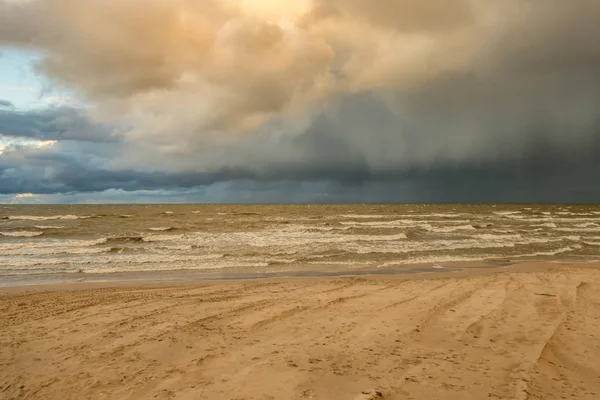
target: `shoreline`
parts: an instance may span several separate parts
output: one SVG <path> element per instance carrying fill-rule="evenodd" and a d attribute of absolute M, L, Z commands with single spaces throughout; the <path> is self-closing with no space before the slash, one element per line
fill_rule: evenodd
<path fill-rule="evenodd" d="M 275 269 L 258 271 L 247 268 L 236 268 L 201 270 L 164 270 L 100 273 L 60 273 L 0 276 L 0 291 L 10 288 L 63 285 L 109 284 L 126 285 L 161 283 L 160 284 L 213 281 L 244 281 L 276 279 L 326 278 L 361 277 L 383 277 L 448 274 L 468 274 L 478 270 L 480 273 L 495 272 L 522 265 L 541 264 L 575 265 L 600 265 L 600 260 L 546 259 L 527 260 L 511 259 L 462 262 L 438 263 L 420 263 L 399 265 L 395 267 L 346 269 L 326 267 L 310 269 L 299 267 L 282 270 Z"/>

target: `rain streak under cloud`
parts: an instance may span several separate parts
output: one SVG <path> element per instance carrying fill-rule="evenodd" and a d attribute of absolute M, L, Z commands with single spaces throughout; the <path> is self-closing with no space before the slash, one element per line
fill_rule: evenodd
<path fill-rule="evenodd" d="M 287 2 L 260 0 L 0 0 L 0 48 L 40 54 L 33 68 L 44 81 L 72 96 L 49 96 L 42 107 L 22 108 L 0 89 L 0 200 L 87 201 L 130 201 L 135 198 L 184 201 L 303 201 L 394 201 L 591 202 L 600 199 L 600 38 L 600 4 L 597 0 L 559 1 L 537 0 L 452 0 L 444 1 L 380 0 L 312 0 Z"/>

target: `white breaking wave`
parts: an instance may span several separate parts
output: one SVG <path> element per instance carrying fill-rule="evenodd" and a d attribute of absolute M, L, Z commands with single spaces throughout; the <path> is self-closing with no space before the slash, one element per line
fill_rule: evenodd
<path fill-rule="evenodd" d="M 443 255 L 436 255 L 412 257 L 408 259 L 395 260 L 378 265 L 377 268 L 381 268 L 397 266 L 403 266 L 409 264 L 443 263 L 454 263 L 491 260 L 498 259 L 498 254 L 479 254 L 477 255 L 451 256 Z M 553 256 L 581 249 L 581 246 L 569 246 L 549 251 L 543 251 L 511 255 L 507 257 L 510 260 L 516 260 L 528 257 Z"/>
<path fill-rule="evenodd" d="M 440 221 L 434 221 L 434 220 L 425 222 L 422 220 L 402 219 L 403 220 L 368 222 L 340 222 L 347 228 L 398 228 L 420 228 L 431 232 L 442 233 L 450 233 L 458 231 L 473 231 L 477 229 L 474 225 L 469 224 L 470 220 Z M 443 226 L 434 226 L 435 223 L 444 224 Z M 452 225 L 454 224 L 463 224 L 461 225 Z"/>
<path fill-rule="evenodd" d="M 587 223 L 576 225 L 575 226 L 575 227 L 580 228 L 587 228 L 600 227 L 597 223 L 593 223 L 589 222 L 591 223 Z"/>
<path fill-rule="evenodd" d="M 550 223 L 539 224 L 531 225 L 534 227 L 542 227 L 553 228 L 557 228 L 557 225 L 554 223 L 552 222 L 548 222 Z"/>
<path fill-rule="evenodd" d="M 61 229 L 65 228 L 64 226 L 60 226 L 44 225 L 36 225 L 35 228 L 43 230 L 57 229 Z"/>
<path fill-rule="evenodd" d="M 409 259 L 404 259 L 391 261 L 380 264 L 375 268 L 384 268 L 398 266 L 405 266 L 408 264 L 418 264 L 443 263 L 453 263 L 477 261 L 485 260 L 489 258 L 498 257 L 493 255 L 484 255 L 470 256 L 468 255 L 462 256 L 430 255 L 432 256 L 426 256 L 412 257 Z M 431 268 L 440 269 L 434 266 Z"/>
<path fill-rule="evenodd" d="M 0 253 L 5 250 L 19 249 L 42 248 L 71 247 L 84 247 L 93 246 L 101 244 L 106 243 L 106 239 L 98 239 L 96 240 L 56 240 L 32 241 L 12 243 L 0 243 Z M 39 233 L 43 234 L 43 232 L 35 232 Z"/>
<path fill-rule="evenodd" d="M 154 231 L 163 232 L 168 231 L 173 229 L 175 228 L 169 227 L 151 227 L 147 230 Z"/>
<path fill-rule="evenodd" d="M 574 246 L 569 246 L 557 249 L 557 250 L 543 252 L 535 252 L 531 254 L 527 254 L 515 256 L 512 257 L 518 257 L 518 258 L 534 256 L 554 256 L 560 254 L 569 252 L 581 249 L 581 245 L 576 245 Z"/>
<path fill-rule="evenodd" d="M 418 215 L 414 215 L 415 217 L 436 218 L 454 218 L 467 215 L 468 214 L 462 213 L 426 213 L 424 214 Z"/>
<path fill-rule="evenodd" d="M 600 218 L 598 217 L 587 217 L 583 218 L 581 217 L 578 217 L 574 218 L 554 218 L 553 221 L 560 222 L 570 223 L 583 222 L 600 222 Z"/>
<path fill-rule="evenodd" d="M 17 216 L 9 216 L 8 219 L 11 220 L 31 220 L 35 221 L 58 220 L 70 220 L 85 219 L 92 218 L 92 216 L 84 216 L 68 215 L 46 216 L 38 216 L 22 215 Z"/>
<path fill-rule="evenodd" d="M 554 256 L 565 253 L 581 249 L 583 247 L 580 245 L 575 245 L 573 246 L 567 246 L 559 248 L 554 250 L 544 251 L 537 251 L 530 253 L 526 253 L 514 255 L 509 256 L 510 259 L 516 259 L 528 257 L 550 256 Z"/>
<path fill-rule="evenodd" d="M 340 224 L 342 225 L 354 227 L 371 227 L 376 228 L 381 227 L 385 228 L 390 227 L 398 227 L 413 226 L 418 225 L 424 223 L 420 220 L 408 219 L 397 219 L 399 220 L 385 221 L 364 222 L 348 221 L 341 221 Z"/>
<path fill-rule="evenodd" d="M 364 214 L 343 214 L 338 216 L 342 218 L 353 219 L 378 219 L 391 218 L 398 217 L 394 215 L 384 215 Z"/>
<path fill-rule="evenodd" d="M 521 214 L 521 211 L 494 211 L 493 214 L 504 216 L 510 215 Z"/>
<path fill-rule="evenodd" d="M 600 222 L 600 217 L 576 217 L 572 218 L 556 217 L 549 216 L 539 217 L 530 217 L 518 215 L 512 215 L 507 218 L 515 220 L 519 222 L 528 222 L 551 223 L 557 223 L 555 222 L 564 223 L 591 222 Z"/>
<path fill-rule="evenodd" d="M 142 240 L 146 242 L 175 242 L 179 245 L 185 245 L 208 246 L 224 248 L 229 248 L 242 245 L 254 247 L 279 247 L 304 246 L 312 244 L 330 244 L 363 241 L 371 241 L 375 242 L 386 241 L 397 241 L 407 239 L 406 234 L 402 233 L 390 235 L 356 235 L 327 231 L 315 230 L 308 226 L 300 225 L 289 225 L 283 229 L 275 229 L 252 232 L 242 232 L 220 233 L 199 232 L 182 235 L 147 235 Z"/>
<path fill-rule="evenodd" d="M 109 253 L 113 250 L 111 248 L 75 247 L 54 247 L 25 247 L 10 249 L 0 249 L 0 256 L 39 256 L 62 255 L 76 255 Z"/>
<path fill-rule="evenodd" d="M 152 242 L 173 241 L 183 241 L 185 237 L 184 235 L 149 235 L 151 236 L 147 236 L 143 237 L 143 241 L 146 242 Z"/>
<path fill-rule="evenodd" d="M 8 273 L 12 275 L 24 275 L 34 273 L 78 272 L 93 273 L 104 273 L 127 272 L 188 270 L 208 270 L 234 268 L 265 268 L 274 263 L 290 263 L 296 260 L 253 258 L 237 258 L 229 259 L 220 254 L 212 254 L 197 256 L 163 255 L 158 254 L 129 256 L 119 254 L 111 255 L 83 255 L 71 260 L 66 260 L 59 258 L 37 257 L 39 258 L 5 257 L 0 260 L 0 273 Z"/>
<path fill-rule="evenodd" d="M 162 271 L 173 271 L 182 270 L 203 271 L 220 269 L 243 268 L 265 268 L 269 266 L 269 262 L 262 261 L 258 262 L 247 262 L 240 260 L 210 259 L 187 260 L 174 260 L 167 262 L 136 263 L 124 264 L 116 264 L 94 265 L 81 268 L 87 273 L 104 273 L 127 272 Z"/>
<path fill-rule="evenodd" d="M 424 229 L 436 229 L 431 226 L 436 223 L 443 224 L 469 224 L 470 220 L 442 220 L 444 221 L 436 220 L 429 220 L 425 221 L 421 219 L 396 219 L 398 220 L 384 221 L 370 221 L 366 222 L 348 221 L 341 221 L 340 224 L 348 227 L 363 228 L 395 228 L 416 227 L 420 227 Z M 444 225 L 438 229 L 445 229 L 446 227 L 449 229 L 460 229 L 460 227 Z M 471 227 L 466 229 L 476 229 L 469 225 Z"/>
<path fill-rule="evenodd" d="M 439 233 L 450 233 L 460 231 L 473 231 L 477 230 L 474 226 L 470 225 L 463 225 L 452 227 L 434 227 L 430 225 L 428 226 L 420 226 L 423 228 L 429 231 Z"/>
<path fill-rule="evenodd" d="M 551 240 L 540 238 L 529 238 L 511 237 L 508 235 L 500 235 L 494 238 L 492 235 L 481 238 L 477 238 L 462 240 L 440 240 L 420 242 L 414 241 L 406 241 L 393 245 L 385 243 L 374 243 L 368 244 L 352 242 L 344 245 L 343 249 L 352 252 L 360 254 L 377 253 L 406 253 L 436 251 L 451 251 L 469 249 L 480 249 L 513 248 L 521 245 L 540 244 L 545 244 L 564 240 L 561 238 Z"/>
<path fill-rule="evenodd" d="M 94 265 L 121 264 L 125 265 L 130 264 L 145 264 L 183 262 L 196 262 L 201 263 L 202 261 L 217 260 L 223 258 L 223 254 L 195 255 L 175 255 L 153 254 L 141 254 L 129 255 L 118 254 L 114 255 L 85 255 L 72 259 L 42 257 L 38 258 L 29 257 L 25 258 L 21 257 L 3 257 L 0 261 L 0 266 L 4 269 L 17 269 L 18 267 L 69 264 L 86 265 L 90 264 Z"/>
<path fill-rule="evenodd" d="M 420 251 L 453 250 L 475 248 L 493 248 L 514 247 L 520 245 L 543 244 L 565 240 L 574 240 L 574 237 L 559 237 L 549 238 L 530 235 L 526 232 L 522 234 L 509 231 L 494 233 L 477 234 L 477 230 L 471 226 L 466 226 L 434 228 L 430 226 L 424 227 L 444 232 L 463 231 L 468 233 L 468 237 L 446 238 L 427 237 L 423 240 L 407 240 L 406 233 L 399 233 L 391 235 L 359 235 L 349 234 L 341 230 L 332 231 L 328 230 L 313 229 L 309 226 L 298 226 L 290 225 L 283 229 L 275 229 L 251 232 L 241 232 L 219 233 L 200 232 L 181 235 L 147 235 L 142 240 L 146 242 L 158 242 L 171 243 L 177 246 L 181 246 L 181 250 L 204 247 L 220 250 L 226 252 L 233 248 L 247 247 L 252 248 L 271 248 L 280 251 L 286 251 L 290 249 L 299 249 L 305 252 L 318 252 L 325 249 L 347 250 L 353 252 L 365 253 L 372 252 L 395 252 L 402 253 Z"/>
<path fill-rule="evenodd" d="M 153 251 L 158 253 L 167 254 L 172 251 L 187 251 L 192 250 L 195 248 L 191 245 L 162 245 L 154 247 L 153 246 Z"/>
<path fill-rule="evenodd" d="M 600 226 L 596 226 L 596 227 L 585 228 L 581 227 L 577 228 L 557 228 L 556 231 L 567 232 L 600 232 Z"/>
<path fill-rule="evenodd" d="M 0 235 L 10 237 L 34 237 L 39 236 L 44 234 L 44 232 L 34 231 L 15 231 L 13 232 L 0 232 Z"/>
<path fill-rule="evenodd" d="M 388 235 L 343 235 L 347 237 L 352 240 L 361 241 L 396 241 L 400 240 L 407 239 L 407 234 L 401 233 L 400 234 Z"/>
<path fill-rule="evenodd" d="M 541 222 L 541 223 L 549 221 L 555 221 L 556 219 L 551 216 L 533 217 L 532 217 L 525 215 L 506 215 L 504 217 L 510 220 L 515 220 L 525 222 Z"/>
<path fill-rule="evenodd" d="M 481 234 L 474 236 L 475 239 L 495 241 L 517 241 L 524 240 L 524 237 L 520 234 Z"/>
<path fill-rule="evenodd" d="M 562 215 L 582 216 L 589 216 L 593 214 L 591 213 L 582 213 L 564 212 L 557 212 L 557 214 Z"/>

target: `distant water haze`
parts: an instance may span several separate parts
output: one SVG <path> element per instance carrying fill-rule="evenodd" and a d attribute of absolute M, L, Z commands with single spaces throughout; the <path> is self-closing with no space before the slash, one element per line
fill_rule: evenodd
<path fill-rule="evenodd" d="M 68 273 L 106 274 L 120 272 L 167 271 L 236 271 L 265 272 L 329 270 L 348 273 L 365 268 L 373 270 L 419 264 L 434 268 L 444 268 L 471 261 L 497 261 L 539 259 L 562 260 L 591 260 L 600 258 L 600 206 L 494 206 L 472 205 L 305 205 L 74 205 L 70 206 L 3 206 L 0 210 L 0 280 L 23 275 L 41 276 Z"/>

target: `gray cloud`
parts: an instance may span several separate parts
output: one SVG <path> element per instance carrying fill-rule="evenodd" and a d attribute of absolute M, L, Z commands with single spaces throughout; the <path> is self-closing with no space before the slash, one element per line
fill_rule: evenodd
<path fill-rule="evenodd" d="M 13 103 L 7 100 L 4 100 L 0 99 L 0 108 L 14 108 L 14 107 Z"/>
<path fill-rule="evenodd" d="M 533 142 L 530 148 L 510 158 L 492 159 L 483 157 L 475 161 L 440 162 L 436 165 L 413 166 L 409 163 L 388 164 L 386 170 L 372 166 L 362 144 L 348 143 L 346 135 L 332 133 L 326 119 L 305 133 L 274 144 L 271 138 L 239 144 L 222 154 L 228 163 L 209 161 L 200 171 L 158 171 L 149 164 L 132 168 L 114 168 L 111 163 L 116 153 L 130 154 L 131 150 L 121 148 L 121 143 L 60 142 L 49 149 L 30 148 L 8 153 L 0 158 L 0 193 L 38 193 L 57 196 L 61 193 L 89 193 L 90 198 L 101 192 L 114 189 L 123 190 L 122 198 L 132 201 L 139 191 L 148 190 L 163 193 L 161 198 L 186 198 L 190 201 L 251 202 L 390 202 L 453 201 L 504 202 L 595 201 L 600 195 L 600 187 L 594 184 L 599 178 L 600 140 L 581 148 L 566 149 L 549 142 L 545 144 Z M 281 152 L 267 156 L 273 148 Z M 80 194 L 72 199 L 84 199 L 86 195 Z"/>
<path fill-rule="evenodd" d="M 75 108 L 63 106 L 40 109 L 34 109 L 21 111 L 13 109 L 5 110 L 0 109 L 0 135 L 12 137 L 22 137 L 43 140 L 69 140 L 99 142 L 114 141 L 119 139 L 117 129 L 93 122 L 85 115 L 85 111 Z"/>

